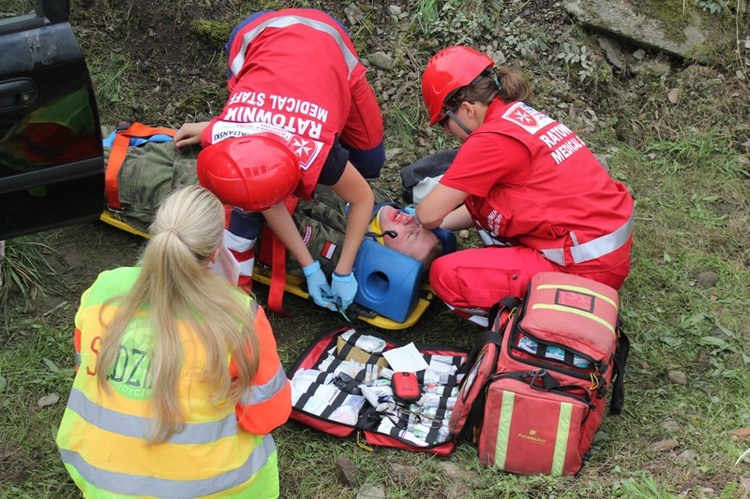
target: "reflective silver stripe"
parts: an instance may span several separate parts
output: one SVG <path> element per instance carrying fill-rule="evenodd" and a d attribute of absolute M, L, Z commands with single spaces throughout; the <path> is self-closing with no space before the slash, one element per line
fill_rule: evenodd
<path fill-rule="evenodd" d="M 255 257 L 250 259 L 238 262 L 239 274 L 241 276 L 252 276 L 254 271 L 254 265 Z"/>
<path fill-rule="evenodd" d="M 543 249 L 545 250 L 540 250 L 544 257 L 556 264 L 563 266 L 565 265 L 564 252 L 562 249 Z"/>
<path fill-rule="evenodd" d="M 285 387 L 288 380 L 285 372 L 283 366 L 279 363 L 279 369 L 273 377 L 269 381 L 262 385 L 256 385 L 251 387 L 244 391 L 241 400 L 242 405 L 248 406 L 265 402 L 271 399 Z"/>
<path fill-rule="evenodd" d="M 223 233 L 223 243 L 226 248 L 240 253 L 245 252 L 253 248 L 257 238 L 248 239 L 233 233 L 225 229 Z"/>
<path fill-rule="evenodd" d="M 506 247 L 512 246 L 512 244 L 508 242 L 501 241 L 494 238 L 490 232 L 484 229 L 478 228 L 477 230 L 479 235 L 482 242 L 485 246 Z"/>
<path fill-rule="evenodd" d="M 79 390 L 74 388 L 71 392 L 68 404 L 69 408 L 90 424 L 106 431 L 119 435 L 136 438 L 143 439 L 150 435 L 153 421 L 149 418 L 126 414 L 103 407 L 91 401 Z M 204 423 L 187 423 L 183 431 L 172 436 L 168 442 L 172 444 L 195 444 L 210 443 L 226 437 L 237 435 L 237 422 L 234 411 L 221 420 Z"/>
<path fill-rule="evenodd" d="M 481 229 L 477 231 L 479 236 L 482 242 L 485 246 L 491 246 L 495 245 L 495 241 L 486 230 Z"/>
<path fill-rule="evenodd" d="M 468 315 L 467 320 L 485 328 L 488 327 L 488 319 L 487 315 L 478 315 L 473 312 L 478 312 L 479 314 L 486 313 L 484 310 L 478 309 L 466 309 L 458 308 L 446 303 L 446 304 L 451 310 L 455 311 L 457 310 L 463 312 Z"/>
<path fill-rule="evenodd" d="M 588 242 L 574 247 L 570 248 L 574 263 L 580 263 L 596 259 L 608 254 L 618 249 L 626 243 L 633 229 L 634 221 L 634 214 L 633 213 L 626 223 L 616 230 L 611 233 Z"/>
<path fill-rule="evenodd" d="M 573 246 L 569 249 L 574 263 L 581 263 L 600 258 L 618 249 L 626 243 L 633 229 L 634 221 L 634 214 L 631 215 L 627 222 L 613 232 L 580 245 Z M 540 250 L 544 257 L 557 264 L 563 266 L 565 265 L 564 248 L 553 248 Z"/>
<path fill-rule="evenodd" d="M 114 493 L 141 496 L 153 496 L 171 499 L 177 499 L 207 495 L 230 489 L 246 482 L 262 468 L 277 448 L 270 434 L 264 436 L 262 442 L 240 467 L 214 477 L 200 480 L 192 480 L 186 481 L 165 479 L 148 476 L 132 475 L 104 470 L 89 463 L 77 452 L 63 449 L 60 450 L 64 463 L 74 467 L 88 483 L 107 491 Z"/>
<path fill-rule="evenodd" d="M 245 55 L 247 48 L 254 39 L 267 27 L 274 28 L 283 28 L 299 24 L 304 25 L 317 30 L 328 34 L 335 40 L 340 49 L 348 68 L 348 72 L 347 79 L 351 78 L 352 73 L 359 62 L 358 57 L 349 49 L 340 33 L 332 26 L 324 22 L 303 17 L 293 16 L 286 16 L 269 19 L 244 34 L 241 47 L 234 59 L 231 61 L 230 68 L 232 74 L 237 75 L 243 68 L 245 61 Z"/>

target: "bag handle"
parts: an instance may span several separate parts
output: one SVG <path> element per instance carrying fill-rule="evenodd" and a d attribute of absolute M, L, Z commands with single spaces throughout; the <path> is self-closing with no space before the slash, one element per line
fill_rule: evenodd
<path fill-rule="evenodd" d="M 612 389 L 612 393 L 610 403 L 610 414 L 616 415 L 621 414 L 624 404 L 624 377 L 625 367 L 630 348 L 630 341 L 628 337 L 622 330 L 622 320 L 618 317 L 618 327 L 617 329 L 619 334 L 614 359 L 614 370 L 611 383 Z"/>
<path fill-rule="evenodd" d="M 505 310 L 512 310 L 521 305 L 522 301 L 520 298 L 510 296 L 506 296 L 492 305 L 488 312 L 488 325 L 491 330 L 499 317 L 502 317 L 502 312 Z M 502 333 L 501 327 L 498 327 L 496 333 Z"/>

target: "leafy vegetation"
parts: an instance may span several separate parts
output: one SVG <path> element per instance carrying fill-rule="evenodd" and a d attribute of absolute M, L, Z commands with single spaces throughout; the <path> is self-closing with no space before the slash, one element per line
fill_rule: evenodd
<path fill-rule="evenodd" d="M 631 188 L 637 203 L 633 269 L 621 293 L 622 311 L 633 347 L 626 372 L 626 405 L 623 415 L 605 417 L 584 470 L 577 477 L 513 476 L 479 466 L 474 448 L 463 444 L 448 458 L 381 448 L 365 451 L 354 438 L 336 439 L 291 422 L 276 432 L 284 497 L 355 497 L 360 488 L 345 486 L 338 478 L 337 458 L 347 458 L 356 466 L 358 487 L 380 484 L 388 497 L 727 497 L 750 495 L 750 460 L 741 457 L 750 445 L 740 430 L 750 427 L 750 251 L 750 92 L 747 75 L 750 65 L 747 25 L 739 22 L 737 54 L 726 67 L 681 66 L 675 63 L 666 75 L 626 74 L 610 69 L 590 35 L 570 24 L 570 19 L 546 1 L 443 2 L 424 0 L 413 2 L 359 2 L 363 19 L 350 30 L 362 57 L 384 50 L 395 60 L 393 71 L 371 67 L 368 76 L 382 102 L 390 160 L 379 183 L 398 197 L 400 167 L 432 151 L 458 145 L 439 130 L 429 129 L 419 93 L 419 76 L 429 56 L 443 46 L 462 42 L 503 57 L 532 81 L 536 94 L 534 105 L 576 130 L 607 164 L 611 174 Z M 73 4 L 73 24 L 91 65 L 104 124 L 124 118 L 150 123 L 175 125 L 220 111 L 225 95 L 221 31 L 243 17 L 249 8 L 243 2 L 183 1 L 174 10 L 155 2 L 86 0 Z M 0 466 L 3 497 L 76 497 L 76 491 L 62 466 L 53 441 L 71 379 L 73 360 L 71 325 L 77 297 L 100 269 L 135 262 L 139 242 L 129 235 L 99 224 L 74 231 L 56 231 L 46 245 L 85 253 L 88 275 L 66 270 L 60 275 L 70 289 L 65 304 L 51 313 L 12 306 L 0 339 Z M 288 367 L 316 334 L 336 321 L 329 313 L 291 296 L 285 303 L 292 318 L 271 317 L 283 361 Z M 475 330 L 436 302 L 417 326 L 395 334 L 410 341 L 470 345 Z M 660 7 L 677 11 L 690 4 L 734 26 L 742 14 L 735 4 L 691 1 L 661 2 Z M 291 5 L 324 8 L 346 22 L 346 4 L 338 2 L 273 2 L 262 2 L 265 9 Z M 40 400 L 55 393 L 63 400 L 40 407 Z"/>

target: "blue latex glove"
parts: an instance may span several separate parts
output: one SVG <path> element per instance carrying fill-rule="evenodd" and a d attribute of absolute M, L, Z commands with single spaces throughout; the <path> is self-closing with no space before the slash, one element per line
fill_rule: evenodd
<path fill-rule="evenodd" d="M 342 276 L 334 272 L 332 276 L 331 289 L 333 300 L 338 306 L 340 310 L 346 310 L 353 301 L 357 291 L 357 282 L 353 272 Z"/>
<path fill-rule="evenodd" d="M 316 304 L 322 307 L 333 311 L 337 310 L 329 284 L 325 275 L 321 269 L 320 263 L 316 259 L 313 263 L 302 268 L 307 282 L 308 292 Z"/>
<path fill-rule="evenodd" d="M 417 224 L 419 224 L 420 223 L 416 215 L 416 207 L 412 205 L 408 205 L 401 210 L 404 212 L 412 216 Z"/>

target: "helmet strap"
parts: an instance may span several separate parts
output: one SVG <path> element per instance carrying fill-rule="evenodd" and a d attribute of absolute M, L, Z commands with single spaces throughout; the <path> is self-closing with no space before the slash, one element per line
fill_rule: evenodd
<path fill-rule="evenodd" d="M 445 114 L 453 121 L 468 135 L 469 135 L 473 132 L 461 122 L 457 117 L 454 112 L 449 109 L 445 109 Z"/>
<path fill-rule="evenodd" d="M 366 232 L 365 237 L 377 238 L 375 239 L 382 244 L 385 244 L 382 239 L 386 236 L 395 239 L 399 234 L 394 230 L 386 230 L 381 233 L 375 232 Z"/>

